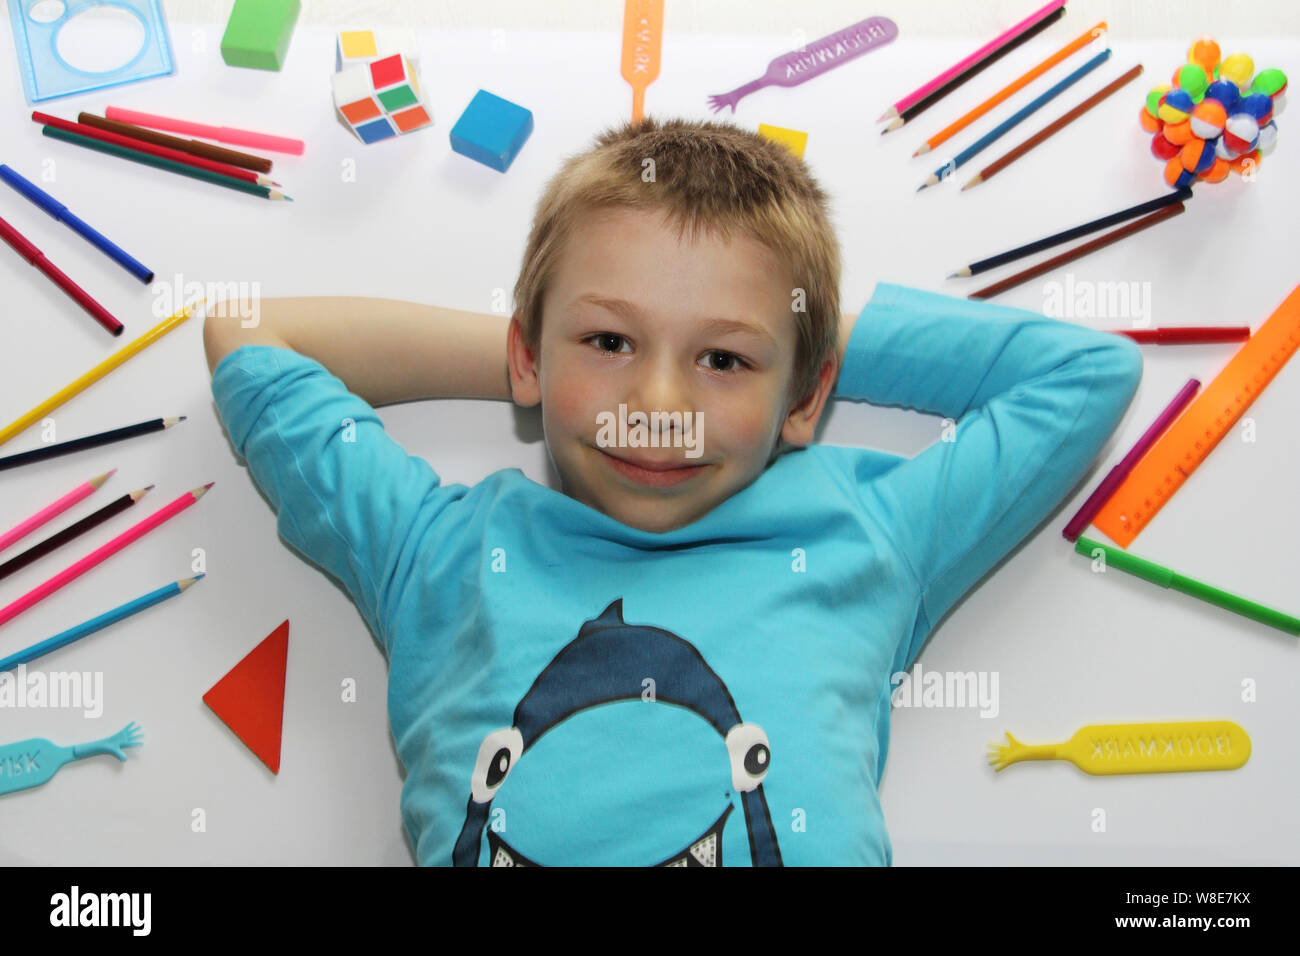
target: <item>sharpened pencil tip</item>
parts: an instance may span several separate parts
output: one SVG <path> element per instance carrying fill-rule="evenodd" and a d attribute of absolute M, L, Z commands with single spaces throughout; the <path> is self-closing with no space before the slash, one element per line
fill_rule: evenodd
<path fill-rule="evenodd" d="M 925 189 L 930 183 L 927 182 L 922 184 L 917 188 L 916 192 L 919 192 Z"/>
<path fill-rule="evenodd" d="M 204 490 L 210 489 L 215 483 L 214 481 L 206 484 L 203 487 Z"/>
<path fill-rule="evenodd" d="M 960 277 L 959 273 L 954 272 L 946 276 L 947 279 L 955 278 Z"/>

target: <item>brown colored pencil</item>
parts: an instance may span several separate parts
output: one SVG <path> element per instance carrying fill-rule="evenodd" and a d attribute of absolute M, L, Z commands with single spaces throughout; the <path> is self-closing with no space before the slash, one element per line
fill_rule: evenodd
<path fill-rule="evenodd" d="M 962 187 L 963 191 L 987 180 L 1121 88 L 1143 72 L 1143 66 L 1139 64 L 1057 119 L 1042 130 L 986 167 Z"/>
<path fill-rule="evenodd" d="M 988 299 L 1067 263 L 1083 257 L 1095 251 L 1181 213 L 1186 209 L 1184 203 L 1178 202 L 1118 228 L 1030 268 L 968 295 L 969 299 Z"/>
<path fill-rule="evenodd" d="M 150 130 L 131 124 L 104 118 L 88 112 L 80 112 L 78 118 L 79 123 L 160 146 L 164 146 L 223 163 L 268 174 L 274 165 L 270 159 L 248 154 L 192 139 L 185 139 Z"/>

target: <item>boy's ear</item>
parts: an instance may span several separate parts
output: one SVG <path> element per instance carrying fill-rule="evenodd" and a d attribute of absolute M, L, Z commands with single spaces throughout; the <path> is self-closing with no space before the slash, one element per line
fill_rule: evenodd
<path fill-rule="evenodd" d="M 523 407 L 530 407 L 540 404 L 541 399 L 537 357 L 524 343 L 521 324 L 516 313 L 512 318 L 508 328 L 507 341 L 507 357 L 512 396 L 515 403 Z"/>
<path fill-rule="evenodd" d="M 832 356 L 827 358 L 820 369 L 817 387 L 808 399 L 791 410 L 782 428 L 781 436 L 783 440 L 793 446 L 802 448 L 812 443 L 816 426 L 827 400 L 834 388 L 838 375 L 838 361 Z"/>

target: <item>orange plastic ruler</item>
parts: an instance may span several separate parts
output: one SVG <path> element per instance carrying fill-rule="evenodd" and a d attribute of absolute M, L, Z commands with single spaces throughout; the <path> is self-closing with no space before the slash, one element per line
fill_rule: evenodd
<path fill-rule="evenodd" d="M 1246 342 L 1212 383 L 1194 400 L 1143 457 L 1094 519 L 1092 524 L 1123 548 L 1130 544 L 1229 431 L 1300 346 L 1300 286 L 1295 287 L 1282 304 Z"/>

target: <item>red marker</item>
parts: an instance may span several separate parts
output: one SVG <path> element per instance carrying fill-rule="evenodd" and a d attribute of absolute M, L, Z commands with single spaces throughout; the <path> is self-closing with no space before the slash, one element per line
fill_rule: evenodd
<path fill-rule="evenodd" d="M 1117 334 L 1122 334 L 1140 343 L 1169 344 L 1200 344 L 1247 340 L 1250 336 L 1250 327 L 1175 327 L 1146 330 L 1117 330 Z"/>
<path fill-rule="evenodd" d="M 47 259 L 42 252 L 5 220 L 0 219 L 0 237 L 32 265 L 43 273 L 113 335 L 121 335 L 124 325 L 70 278 Z"/>

